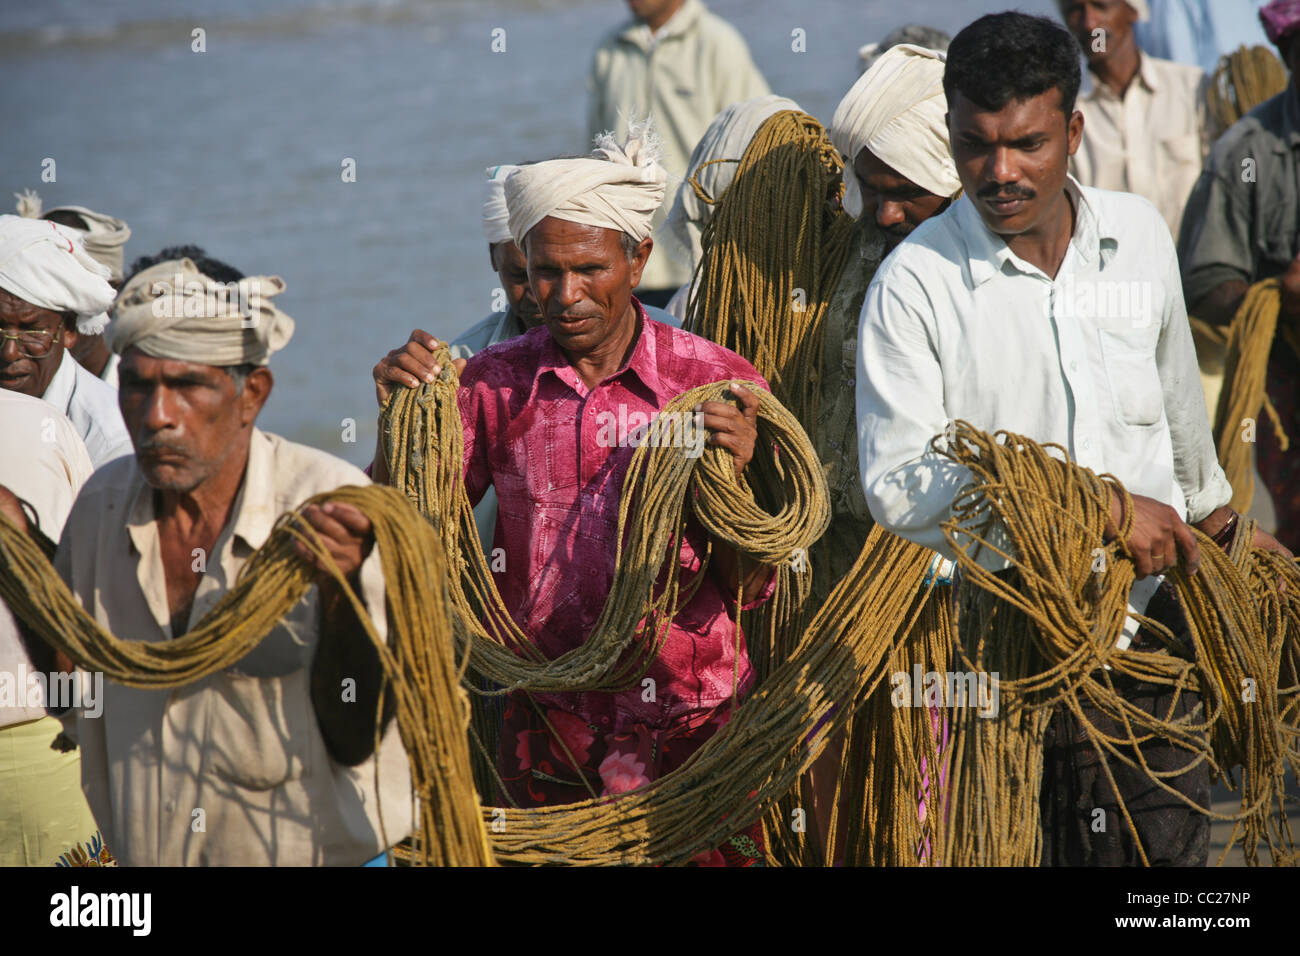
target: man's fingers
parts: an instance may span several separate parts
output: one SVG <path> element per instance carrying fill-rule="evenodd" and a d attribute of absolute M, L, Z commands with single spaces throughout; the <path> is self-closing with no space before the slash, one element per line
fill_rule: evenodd
<path fill-rule="evenodd" d="M 408 339 L 408 343 L 414 343 L 422 346 L 430 352 L 435 351 L 441 343 L 432 335 L 426 331 L 419 329 L 413 330 Z"/>
<path fill-rule="evenodd" d="M 304 518 L 328 544 L 346 542 L 352 537 L 348 530 L 342 523 L 318 506 L 312 505 L 302 511 Z"/>
<path fill-rule="evenodd" d="M 1200 554 L 1198 543 L 1189 526 L 1181 520 L 1176 520 L 1174 526 L 1174 536 L 1178 549 L 1182 554 L 1189 574 L 1195 574 L 1199 568 Z"/>
<path fill-rule="evenodd" d="M 346 529 L 351 536 L 363 538 L 371 533 L 372 525 L 370 519 L 361 511 L 353 505 L 342 502 L 329 502 L 321 509 L 333 518 Z"/>

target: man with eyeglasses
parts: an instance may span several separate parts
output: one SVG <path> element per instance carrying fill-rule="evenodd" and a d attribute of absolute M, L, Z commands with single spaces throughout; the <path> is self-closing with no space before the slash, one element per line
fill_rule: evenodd
<path fill-rule="evenodd" d="M 52 222 L 9 215 L 0 216 L 0 387 L 42 399 L 58 408 L 70 419 L 86 446 L 95 469 L 133 449 L 120 413 L 115 390 L 78 364 L 70 352 L 81 334 L 101 333 L 108 322 L 106 312 L 113 302 L 114 291 L 107 281 L 108 270 L 88 255 L 79 235 Z"/>

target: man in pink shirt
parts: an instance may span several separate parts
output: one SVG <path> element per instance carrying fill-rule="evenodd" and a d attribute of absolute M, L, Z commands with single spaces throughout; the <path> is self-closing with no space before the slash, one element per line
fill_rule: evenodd
<path fill-rule="evenodd" d="M 495 573 L 497 586 L 514 620 L 552 658 L 585 642 L 604 605 L 614 578 L 620 496 L 639 431 L 669 400 L 692 387 L 721 380 L 763 382 L 750 363 L 712 342 L 652 320 L 633 294 L 653 245 L 649 219 L 664 197 L 664 174 L 636 131 L 623 147 L 607 139 L 591 158 L 556 160 L 521 168 L 506 183 L 512 233 L 527 257 L 530 284 L 542 311 L 545 325 L 458 362 L 465 445 L 465 481 L 472 502 L 494 485 L 500 504 L 493 548 L 504 549 L 504 570 Z M 619 693 L 518 693 L 507 698 L 498 764 L 510 800 L 524 807 L 557 804 L 633 790 L 678 767 L 728 720 L 733 705 L 752 685 L 753 673 L 736 620 L 736 594 L 750 606 L 771 594 L 772 570 L 746 559 L 744 581 L 738 580 L 738 557 L 715 540 L 708 572 L 690 600 L 680 608 L 641 686 Z M 737 403 L 709 402 L 696 409 L 709 443 L 731 451 L 738 475 L 752 458 L 756 435 L 758 396 L 736 384 L 730 390 Z M 381 403 L 395 385 L 415 387 L 440 372 L 431 355 L 439 343 L 418 329 L 373 370 Z M 747 865 L 764 860 L 761 831 L 756 822 L 716 850 L 699 855 L 702 863 Z M 684 582 L 698 573 L 710 538 L 693 517 L 678 552 Z M 375 479 L 387 480 L 385 461 L 376 455 Z"/>

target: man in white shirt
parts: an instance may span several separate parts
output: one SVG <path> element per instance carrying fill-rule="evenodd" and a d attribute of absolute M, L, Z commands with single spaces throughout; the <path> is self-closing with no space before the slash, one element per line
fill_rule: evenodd
<path fill-rule="evenodd" d="M 1078 41 L 1088 63 L 1077 105 L 1084 118 L 1082 142 L 1071 160 L 1070 171 L 1082 185 L 1136 193 L 1151 201 L 1165 219 L 1173 236 L 1177 237 L 1185 204 L 1199 175 L 1208 145 L 1204 94 L 1205 74 L 1198 67 L 1170 62 L 1142 53 L 1135 38 L 1134 23 L 1146 14 L 1145 0 L 1057 0 L 1063 20 Z"/>
<path fill-rule="evenodd" d="M 628 0 L 633 17 L 603 38 L 595 52 L 588 78 L 588 139 L 609 130 L 622 142 L 628 135 L 628 122 L 651 117 L 664 142 L 663 166 L 672 178 L 685 178 L 688 157 L 718 112 L 730 104 L 770 93 L 766 82 L 754 64 L 744 39 L 734 27 L 708 10 L 701 0 Z M 636 297 L 646 306 L 664 307 L 681 285 L 692 278 L 686 264 L 667 255 L 667 237 L 659 233 L 668 209 L 660 209 L 653 220 L 655 245 L 664 248 L 648 260 Z"/>
<path fill-rule="evenodd" d="M 132 451 L 114 389 L 77 363 L 70 353 L 80 334 L 102 332 L 115 294 L 107 279 L 109 270 L 88 255 L 76 230 L 67 229 L 50 221 L 0 215 L 0 336 L 0 387 L 46 400 L 68 416 L 78 431 L 96 468 Z"/>
<path fill-rule="evenodd" d="M 27 634 L 4 602 L 0 599 L 0 866 L 50 866 L 81 851 L 104 862 L 102 843 L 96 840 L 97 829 L 80 785 L 80 754 L 52 747 L 61 730 L 60 722 L 45 710 L 72 706 L 72 685 L 60 676 L 50 648 Z M 0 430 L 5 450 L 0 456 L 0 511 L 23 530 L 41 533 L 49 542 L 57 540 L 79 489 L 93 471 L 83 443 L 66 417 L 39 399 L 9 391 L 0 391 Z"/>
<path fill-rule="evenodd" d="M 130 228 L 123 220 L 80 206 L 60 206 L 45 210 L 39 196 L 34 191 L 28 190 L 18 196 L 18 212 L 22 217 L 47 219 L 77 233 L 90 256 L 109 270 L 108 281 L 115 291 L 121 288 L 124 275 L 124 246 L 131 234 Z M 110 350 L 102 333 L 80 335 L 71 350 L 78 363 L 116 390 L 119 357 Z"/>
<path fill-rule="evenodd" d="M 232 666 L 168 693 L 105 682 L 100 716 L 74 711 L 63 718 L 82 750 L 82 787 L 108 844 L 123 865 L 359 865 L 410 833 L 410 773 L 395 725 L 389 721 L 376 751 L 376 711 L 382 671 L 373 647 L 334 578 L 320 572 L 315 585 L 251 651 Z M 109 338 L 120 356 L 120 396 L 137 454 L 98 469 L 79 494 L 65 525 L 54 566 L 89 614 L 121 639 L 162 642 L 187 633 L 233 588 L 251 555 L 268 540 L 277 518 L 319 492 L 367 481 L 358 469 L 322 452 L 264 433 L 254 423 L 273 386 L 268 358 L 290 340 L 294 322 L 271 301 L 285 286 L 277 276 L 238 277 L 234 289 L 185 260 L 158 262 L 126 281 Z M 383 634 L 385 630 L 383 578 L 365 515 L 348 505 L 330 504 L 303 510 Z"/>
<path fill-rule="evenodd" d="M 949 420 L 962 419 L 985 431 L 1004 429 L 1063 446 L 1077 464 L 1115 475 L 1134 496 L 1134 528 L 1126 544 L 1140 577 L 1131 602 L 1141 611 L 1180 554 L 1193 571 L 1200 555 L 1185 519 L 1211 535 L 1231 529 L 1230 489 L 1217 460 L 1198 378 L 1172 239 L 1158 212 L 1142 197 L 1081 187 L 1067 175 L 1067 158 L 1078 149 L 1084 119 L 1073 108 L 1080 78 L 1074 38 L 1048 19 L 1007 12 L 978 19 L 953 39 L 945 71 L 950 142 L 965 194 L 947 212 L 922 224 L 881 266 L 867 294 L 861 318 L 857 396 L 862 481 L 871 513 L 887 529 L 952 556 L 940 528 L 969 473 L 927 449 Z M 1080 759 L 1067 714 L 1052 718 L 1060 754 L 1049 748 L 1044 774 L 1044 863 L 1135 863 L 1136 847 L 1103 773 Z M 1203 864 L 1209 847 L 1206 819 L 1112 760 L 1111 768 L 1151 861 Z M 1168 779 L 1201 807 L 1208 803 L 1208 776 L 1203 764 Z M 1187 765 L 1187 754 L 1155 740 L 1142 748 L 1152 765 L 1175 773 Z M 1109 813 L 1106 833 L 1092 833 L 1090 810 L 1101 806 Z M 1142 707 L 1161 706 L 1146 687 L 1129 697 Z M 1123 521 L 1118 496 L 1113 496 L 1109 534 Z M 1255 544 L 1283 550 L 1271 537 L 1258 532 Z M 1056 798 L 1075 787 L 1066 806 Z"/>

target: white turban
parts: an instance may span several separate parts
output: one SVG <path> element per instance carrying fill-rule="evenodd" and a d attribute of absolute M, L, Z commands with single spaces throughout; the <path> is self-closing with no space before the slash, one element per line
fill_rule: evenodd
<path fill-rule="evenodd" d="M 82 237 L 86 251 L 97 261 L 109 268 L 111 281 L 122 281 L 124 258 L 123 247 L 131 234 L 130 227 L 121 219 L 96 212 L 82 206 L 60 206 L 42 212 L 42 202 L 34 191 L 29 190 L 22 194 L 16 194 L 19 215 L 30 218 L 47 218 L 52 214 L 60 212 L 74 214 L 86 222 L 87 228 L 77 230 Z"/>
<path fill-rule="evenodd" d="M 687 164 L 687 180 L 680 185 L 666 221 L 668 235 L 676 241 L 680 257 L 688 255 L 693 270 L 702 257 L 701 236 L 720 199 L 735 177 L 739 161 L 759 128 L 775 114 L 784 111 L 800 111 L 799 105 L 791 99 L 773 95 L 767 95 L 729 105 L 715 117 L 694 149 Z M 690 181 L 692 177 L 713 203 L 701 199 Z"/>
<path fill-rule="evenodd" d="M 115 293 L 107 281 L 108 269 L 90 256 L 84 247 L 79 230 L 63 227 L 51 221 L 25 218 L 13 215 L 0 215 L 0 288 L 40 308 L 77 314 L 77 331 L 90 336 L 101 332 L 107 323 L 106 311 L 112 305 Z"/>
<path fill-rule="evenodd" d="M 1126 0 L 1127 4 L 1137 13 L 1137 17 L 1139 21 L 1149 21 L 1150 15 L 1147 0 Z M 1066 8 L 1068 4 L 1067 0 L 1058 0 L 1057 6 L 1063 17 Z"/>
<path fill-rule="evenodd" d="M 557 159 L 521 167 L 506 179 L 505 190 L 511 236 L 522 249 L 524 236 L 540 221 L 549 216 L 572 222 L 620 231 L 639 241 L 651 235 L 651 219 L 665 196 L 667 175 L 659 162 L 663 147 L 648 122 L 630 124 L 627 142 L 620 147 L 609 132 L 596 137 L 596 148 L 589 158 Z"/>
<path fill-rule="evenodd" d="M 938 196 L 951 197 L 962 189 L 951 153 L 945 118 L 947 107 L 942 83 L 945 54 L 906 43 L 891 47 L 856 82 L 837 107 L 829 132 L 836 149 L 846 157 L 843 175 L 845 186 L 844 209 L 856 219 L 863 214 L 863 202 L 853 163 L 863 147 L 917 185 Z"/>
<path fill-rule="evenodd" d="M 487 176 L 482 214 L 482 224 L 485 237 L 490 244 L 513 241 L 509 228 L 508 211 L 505 195 L 505 180 L 520 167 L 504 164 L 486 169 Z"/>
<path fill-rule="evenodd" d="M 218 366 L 247 364 L 266 365 L 271 354 L 288 344 L 295 322 L 272 303 L 271 298 L 284 290 L 285 284 L 279 276 L 252 276 L 233 283 L 218 283 L 200 272 L 189 258 L 160 263 L 134 276 L 121 291 L 110 336 L 110 345 L 119 355 L 132 346 L 158 358 Z"/>

